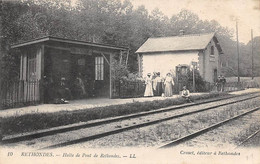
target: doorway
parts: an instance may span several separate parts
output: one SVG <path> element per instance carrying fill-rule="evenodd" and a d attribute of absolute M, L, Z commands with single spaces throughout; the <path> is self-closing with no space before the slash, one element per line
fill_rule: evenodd
<path fill-rule="evenodd" d="M 94 58 L 94 62 L 95 66 L 92 68 L 96 68 L 94 70 L 94 81 L 95 79 L 94 86 L 94 92 L 95 96 L 100 97 L 109 97 L 109 86 L 110 82 L 109 71 L 110 68 L 109 67 L 108 61 L 105 60 L 109 60 L 109 56 L 105 55 L 104 56 L 99 53 L 93 53 Z"/>
<path fill-rule="evenodd" d="M 213 81 L 216 82 L 217 80 L 217 69 L 214 69 L 213 77 Z"/>

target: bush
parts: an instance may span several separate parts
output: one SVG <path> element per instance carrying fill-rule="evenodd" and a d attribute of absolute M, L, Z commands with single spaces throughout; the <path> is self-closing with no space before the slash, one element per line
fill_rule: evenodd
<path fill-rule="evenodd" d="M 186 75 L 179 75 L 179 81 L 178 83 L 176 78 L 175 80 L 178 84 L 180 86 L 177 86 L 179 90 L 182 90 L 182 88 L 185 84 L 189 90 L 192 90 L 193 86 L 193 74 L 192 70 L 188 70 Z M 208 91 L 207 82 L 203 80 L 203 79 L 200 75 L 200 74 L 198 70 L 196 70 L 194 71 L 195 81 L 195 91 L 198 92 L 203 92 Z"/>
<path fill-rule="evenodd" d="M 127 78 L 129 74 L 129 69 L 128 71 L 127 65 L 123 64 L 120 64 L 119 61 L 115 60 L 114 60 L 112 64 L 112 70 L 111 68 L 112 74 L 112 79 L 115 80 L 121 80 L 123 78 Z"/>
<path fill-rule="evenodd" d="M 19 116 L 15 116 L 1 119 L 2 133 L 4 135 L 8 135 L 25 132 L 55 127 L 65 125 L 81 122 L 84 122 L 97 119 L 101 119 L 111 117 L 121 116 L 123 115 L 136 113 L 140 112 L 149 111 L 174 105 L 177 105 L 186 103 L 186 100 L 180 97 L 179 98 L 173 99 L 158 100 L 142 102 L 137 102 L 124 104 L 99 107 L 91 108 L 82 110 L 70 111 L 65 111 L 50 113 L 33 113 L 25 115 Z M 199 95 L 192 96 L 193 100 L 203 100 L 216 97 L 229 95 L 226 93 L 213 93 L 209 94 Z"/>
<path fill-rule="evenodd" d="M 112 69 L 113 89 L 113 98 L 126 98 L 139 97 L 143 96 L 145 86 L 144 85 L 144 80 L 141 78 L 135 73 L 130 73 L 127 66 L 124 64 L 120 64 L 116 59 L 113 63 Z"/>

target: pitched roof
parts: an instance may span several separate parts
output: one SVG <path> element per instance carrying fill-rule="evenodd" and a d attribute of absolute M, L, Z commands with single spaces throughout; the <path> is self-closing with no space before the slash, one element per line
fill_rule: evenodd
<path fill-rule="evenodd" d="M 83 41 L 77 40 L 68 39 L 62 38 L 51 36 L 46 36 L 44 37 L 35 39 L 12 45 L 11 48 L 17 48 L 26 46 L 43 42 L 49 41 L 53 41 L 57 42 L 73 44 L 89 46 L 94 47 L 106 48 L 110 49 L 121 50 L 125 50 L 129 49 L 125 47 L 111 45 L 105 44 L 96 43 Z"/>
<path fill-rule="evenodd" d="M 217 39 L 215 35 L 215 33 L 208 33 L 208 34 L 188 35 L 174 36 L 170 37 L 166 37 L 148 38 L 148 40 L 135 52 L 138 53 L 158 52 L 172 51 L 176 51 L 195 50 L 202 50 L 206 48 L 206 47 L 212 39 L 213 38 L 216 43 L 217 47 L 222 54 L 222 50 Z"/>

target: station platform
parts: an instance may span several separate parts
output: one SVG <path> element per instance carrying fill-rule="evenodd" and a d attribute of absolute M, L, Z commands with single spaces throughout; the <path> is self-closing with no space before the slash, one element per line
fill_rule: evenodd
<path fill-rule="evenodd" d="M 85 99 L 77 100 L 68 101 L 70 102 L 67 104 L 41 104 L 33 106 L 29 106 L 25 107 L 8 109 L 2 110 L 0 112 L 0 117 L 7 117 L 18 116 L 35 113 L 51 113 L 65 111 L 71 111 L 88 109 L 89 108 L 102 107 L 106 106 L 124 104 L 129 103 L 142 102 L 158 100 L 173 99 L 180 97 L 180 95 L 174 95 L 171 97 L 150 97 L 132 98 L 120 99 L 98 98 Z M 258 88 L 252 88 L 248 89 L 239 91 L 230 92 L 228 93 L 232 95 L 232 94 L 236 95 L 249 93 L 258 92 L 260 93 L 260 89 Z M 191 96 L 196 95 L 211 94 L 209 93 L 191 93 Z"/>

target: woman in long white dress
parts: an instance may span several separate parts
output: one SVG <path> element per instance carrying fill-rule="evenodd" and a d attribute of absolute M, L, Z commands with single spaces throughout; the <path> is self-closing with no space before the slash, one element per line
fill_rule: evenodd
<path fill-rule="evenodd" d="M 146 86 L 144 95 L 145 97 L 149 97 L 153 96 L 152 80 L 152 79 L 151 75 L 152 74 L 148 73 L 146 78 L 145 81 Z"/>
<path fill-rule="evenodd" d="M 164 86 L 165 84 L 165 93 L 164 93 L 166 97 L 171 97 L 173 94 L 173 89 L 174 83 L 173 78 L 172 78 L 170 73 L 167 73 L 167 75 L 165 79 Z"/>

